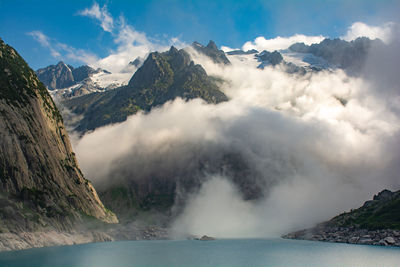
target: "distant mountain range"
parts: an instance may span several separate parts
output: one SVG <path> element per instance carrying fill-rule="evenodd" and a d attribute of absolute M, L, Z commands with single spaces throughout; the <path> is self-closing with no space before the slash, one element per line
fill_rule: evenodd
<path fill-rule="evenodd" d="M 170 51 L 161 53 L 157 52 L 151 53 L 147 58 L 143 64 L 135 73 L 127 85 L 114 90 L 110 90 L 103 93 L 95 93 L 64 101 L 63 104 L 77 114 L 82 114 L 83 118 L 80 122 L 76 129 L 80 131 L 92 130 L 100 126 L 112 123 L 123 121 L 130 115 L 134 114 L 140 110 L 149 111 L 152 107 L 159 106 L 170 100 L 180 97 L 184 99 L 202 98 L 209 103 L 217 103 L 228 100 L 225 94 L 218 89 L 218 80 L 208 76 L 204 69 L 200 65 L 196 65 L 190 58 L 189 54 L 182 49 L 178 51 L 175 47 L 171 47 Z"/>
<path fill-rule="evenodd" d="M 39 69 L 36 72 L 38 77 L 46 86 L 50 90 L 61 89 L 69 87 L 78 83 L 88 78 L 94 74 L 101 72 L 108 72 L 100 69 L 96 70 L 86 65 L 81 66 L 77 68 L 73 68 L 71 65 L 67 65 L 61 61 L 56 65 L 51 65 L 45 68 Z"/>
<path fill-rule="evenodd" d="M 302 43 L 298 43 L 294 44 L 289 47 L 289 51 L 305 54 L 311 54 L 317 57 L 324 59 L 334 67 L 341 68 L 351 73 L 359 73 L 364 65 L 369 49 L 373 46 L 384 46 L 383 42 L 379 39 L 371 40 L 365 37 L 361 37 L 349 42 L 339 39 L 325 39 L 320 43 L 309 46 Z"/>

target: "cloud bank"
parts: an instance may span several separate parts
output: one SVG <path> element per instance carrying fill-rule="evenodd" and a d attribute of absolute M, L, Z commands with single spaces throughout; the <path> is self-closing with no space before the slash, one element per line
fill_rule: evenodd
<path fill-rule="evenodd" d="M 341 37 L 343 39 L 347 41 L 351 41 L 354 40 L 359 37 L 367 37 L 371 39 L 375 39 L 378 38 L 385 42 L 386 43 L 390 43 L 391 39 L 393 35 L 392 31 L 396 24 L 392 22 L 388 22 L 384 24 L 381 26 L 371 26 L 361 22 L 354 22 L 348 29 L 345 35 Z"/>
<path fill-rule="evenodd" d="M 124 179 L 144 183 L 148 182 L 156 188 L 160 182 L 177 181 L 176 200 L 180 213 L 172 227 L 174 233 L 178 238 L 190 234 L 205 234 L 221 237 L 256 237 L 275 236 L 323 221 L 339 213 L 359 206 L 377 192 L 385 188 L 395 190 L 400 187 L 400 183 L 397 176 L 400 157 L 398 150 L 400 123 L 399 110 L 391 108 L 397 103 L 400 90 L 394 92 L 390 98 L 379 92 L 384 84 L 377 87 L 373 80 L 360 77 L 349 77 L 342 70 L 314 72 L 302 76 L 285 74 L 279 67 L 267 67 L 263 70 L 257 69 L 257 62 L 250 56 L 230 57 L 232 66 L 220 66 L 190 50 L 195 61 L 202 64 L 209 75 L 217 76 L 225 80 L 222 90 L 229 96 L 230 101 L 216 105 L 208 105 L 200 100 L 185 101 L 178 99 L 153 110 L 147 114 L 138 114 L 130 117 L 125 122 L 103 127 L 85 135 L 73 145 L 85 176 L 90 179 L 98 186 Z M 381 77 L 382 73 L 377 72 L 375 77 Z"/>
<path fill-rule="evenodd" d="M 272 51 L 286 49 L 291 45 L 295 43 L 302 42 L 308 45 L 321 42 L 325 37 L 321 35 L 317 36 L 308 36 L 300 34 L 296 34 L 296 35 L 288 37 L 281 37 L 279 36 L 271 39 L 267 39 L 264 37 L 258 37 L 253 41 L 246 42 L 242 47 L 242 50 L 246 51 L 248 50 L 255 49 L 259 51 L 267 50 L 268 51 Z"/>

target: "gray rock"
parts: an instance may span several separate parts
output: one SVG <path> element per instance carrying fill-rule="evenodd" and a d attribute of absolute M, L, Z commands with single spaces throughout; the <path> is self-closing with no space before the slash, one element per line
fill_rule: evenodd
<path fill-rule="evenodd" d="M 395 239 L 392 237 L 388 237 L 384 238 L 384 241 L 390 245 L 392 245 L 396 243 Z"/>
<path fill-rule="evenodd" d="M 369 238 L 361 238 L 358 242 L 358 244 L 372 244 L 373 242 L 373 240 Z"/>

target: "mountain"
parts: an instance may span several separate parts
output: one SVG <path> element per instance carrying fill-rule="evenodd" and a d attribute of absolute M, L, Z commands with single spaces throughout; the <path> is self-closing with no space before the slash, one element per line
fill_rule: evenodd
<path fill-rule="evenodd" d="M 0 233 L 10 232 L 17 233 L 55 230 L 60 231 L 72 231 L 79 225 L 95 221 L 111 223 L 117 222 L 115 215 L 104 207 L 90 181 L 84 178 L 79 168 L 60 114 L 46 88 L 38 79 L 34 71 L 30 68 L 16 51 L 0 39 L 0 171 Z M 67 67 L 59 63 L 55 68 L 58 72 L 68 78 Z"/>
<path fill-rule="evenodd" d="M 225 54 L 229 55 L 244 55 L 257 54 L 258 52 L 257 50 L 253 49 L 246 51 L 240 50 L 236 50 L 230 51 Z"/>
<path fill-rule="evenodd" d="M 311 54 L 317 57 L 319 57 L 325 60 L 329 63 L 335 66 L 346 70 L 352 73 L 359 73 L 364 65 L 369 49 L 373 46 L 379 46 L 384 44 L 380 39 L 371 40 L 365 37 L 361 37 L 349 42 L 339 39 L 326 39 L 318 44 L 313 44 L 309 46 L 302 43 L 297 43 L 290 46 L 289 50 L 294 52 L 306 54 Z"/>
<path fill-rule="evenodd" d="M 96 70 L 86 65 L 81 66 L 77 68 L 73 68 L 71 65 L 67 65 L 61 61 L 56 65 L 51 65 L 47 67 L 37 70 L 36 73 L 40 81 L 46 85 L 49 90 L 61 89 L 69 87 L 74 85 L 90 77 L 95 74 L 106 71 L 99 69 Z"/>
<path fill-rule="evenodd" d="M 400 246 L 400 191 L 392 192 L 388 190 L 384 190 L 374 196 L 372 200 L 366 201 L 362 207 L 344 213 L 337 216 L 326 222 L 320 223 L 316 227 L 296 232 L 284 236 L 288 238 L 318 240 L 322 241 L 339 242 L 381 245 L 393 245 Z"/>
<path fill-rule="evenodd" d="M 121 86 L 129 73 L 117 74 L 113 74 L 105 70 L 99 69 L 93 69 L 92 67 L 85 65 L 75 68 L 60 61 L 57 65 L 51 65 L 45 68 L 40 69 L 36 71 L 38 77 L 46 86 L 51 92 L 52 96 L 62 99 L 67 98 L 71 98 L 95 92 L 97 92 L 115 88 Z M 127 72 L 133 73 L 133 71 L 129 69 Z"/>
<path fill-rule="evenodd" d="M 36 73 L 39 79 L 51 90 L 62 88 L 66 88 L 75 84 L 75 80 L 71 68 L 64 63 L 65 62 L 60 61 L 57 65 L 51 65 L 45 68 L 38 69 Z"/>
<path fill-rule="evenodd" d="M 219 64 L 229 65 L 231 64 L 229 60 L 226 56 L 224 52 L 224 51 L 218 49 L 214 41 L 210 40 L 207 46 L 203 46 L 203 45 L 197 42 L 193 42 L 192 47 L 193 48 L 198 52 L 208 57 L 214 61 L 212 62 Z"/>
<path fill-rule="evenodd" d="M 155 51 L 149 55 L 143 64 L 135 73 L 127 85 L 111 91 L 107 91 L 103 93 L 95 93 L 72 99 L 63 102 L 63 104 L 78 114 L 82 114 L 83 118 L 77 128 L 77 130 L 82 131 L 92 130 L 96 128 L 107 124 L 124 121 L 130 115 L 134 114 L 140 110 L 149 111 L 154 107 L 159 106 L 170 100 L 180 97 L 186 99 L 202 98 L 208 103 L 217 103 L 228 100 L 225 94 L 218 89 L 215 78 L 209 77 L 205 71 L 200 65 L 196 65 L 190 58 L 189 54 L 182 49 L 178 50 L 173 46 L 169 51 L 161 53 Z"/>

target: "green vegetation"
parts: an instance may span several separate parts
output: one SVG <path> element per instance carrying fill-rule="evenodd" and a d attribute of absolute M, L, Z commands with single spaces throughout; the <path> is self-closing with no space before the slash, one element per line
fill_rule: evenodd
<path fill-rule="evenodd" d="M 351 226 L 373 230 L 380 229 L 396 229 L 400 230 L 400 191 L 392 193 L 392 192 L 385 190 L 374 197 L 374 200 L 368 201 L 360 208 L 337 216 L 327 223 L 335 225 L 350 227 Z"/>
<path fill-rule="evenodd" d="M 0 99 L 4 99 L 6 103 L 15 106 L 28 105 L 31 98 L 34 98 L 40 95 L 43 102 L 43 106 L 47 112 L 49 117 L 53 118 L 57 123 L 62 121 L 62 117 L 44 85 L 38 80 L 34 72 L 17 52 L 10 46 L 6 44 L 0 39 Z"/>

